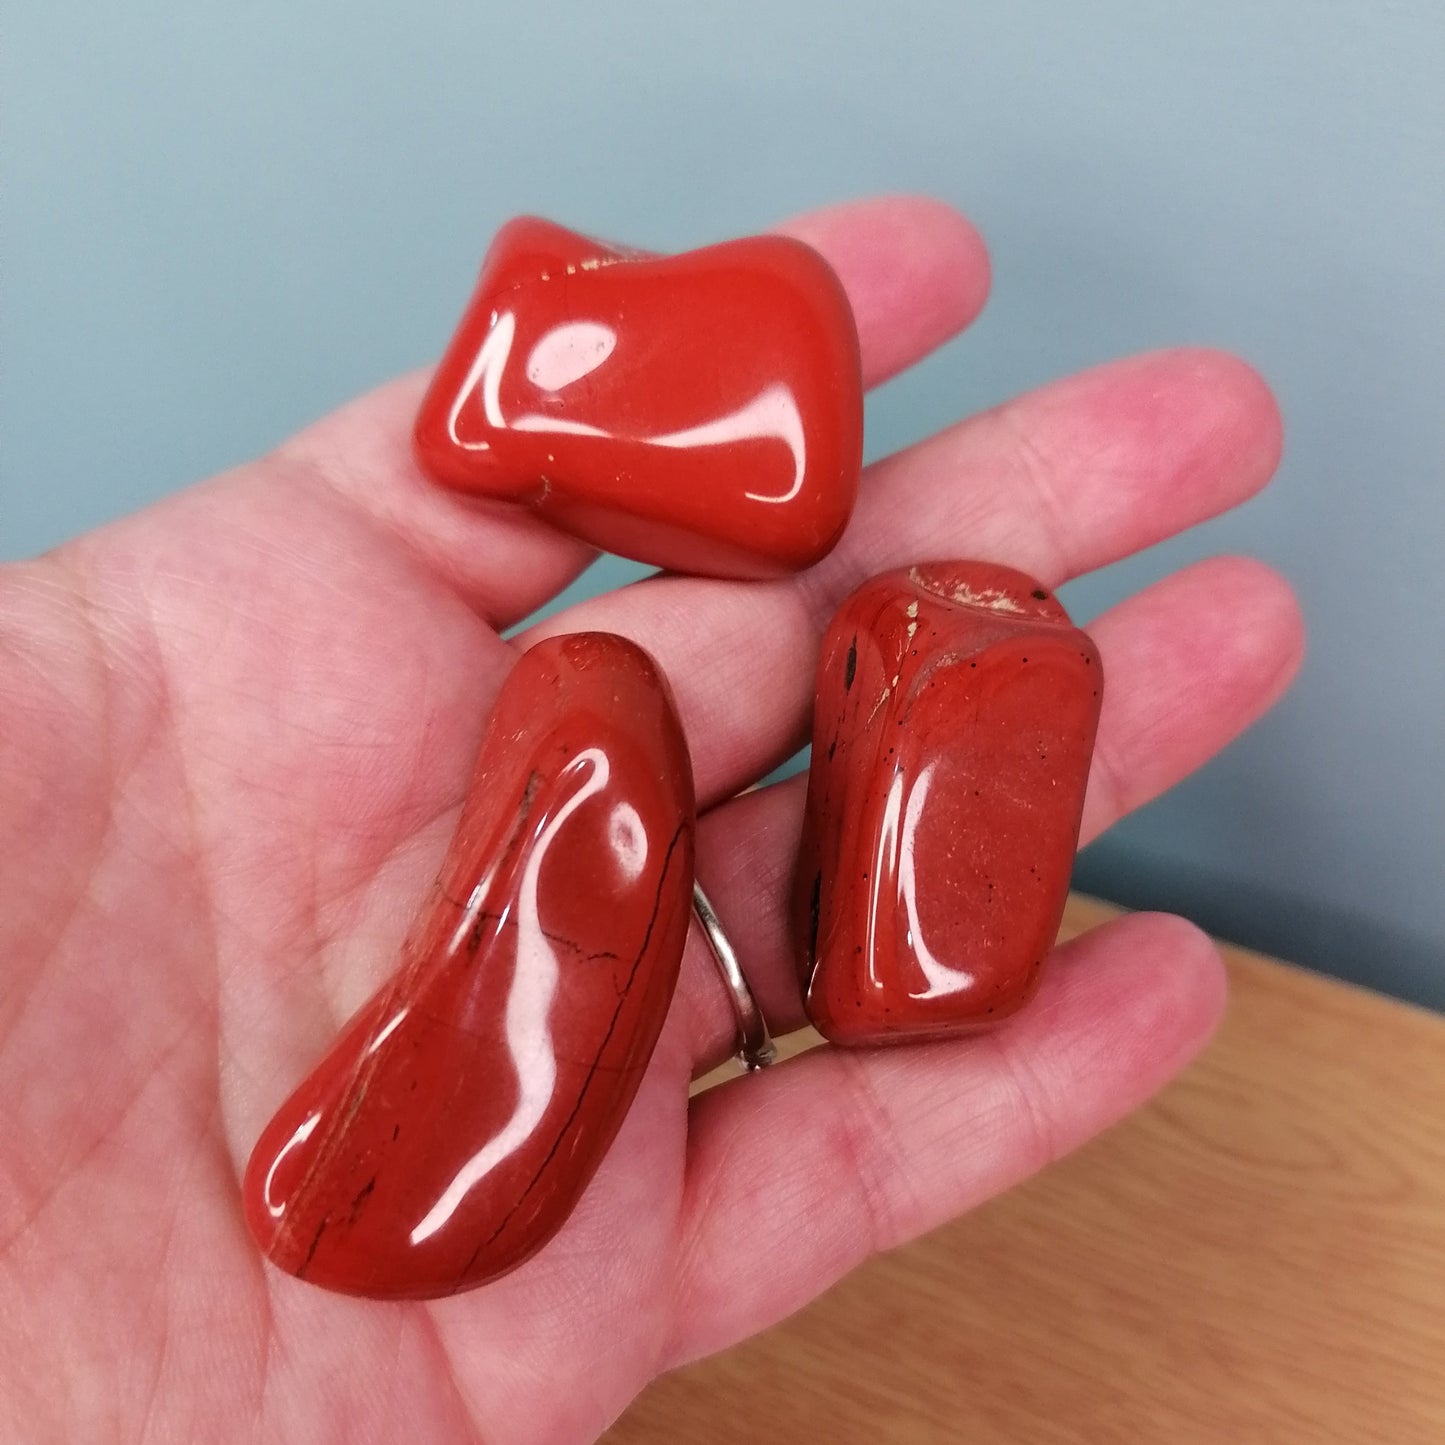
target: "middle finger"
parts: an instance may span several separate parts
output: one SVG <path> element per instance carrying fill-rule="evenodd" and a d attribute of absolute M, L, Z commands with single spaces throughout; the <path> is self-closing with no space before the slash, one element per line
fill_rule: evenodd
<path fill-rule="evenodd" d="M 1215 352 L 1187 350 L 1151 354 L 1111 364 L 1028 394 L 870 466 L 854 517 L 835 551 L 814 568 L 781 582 L 743 583 L 663 575 L 579 604 L 548 619 L 520 639 L 525 644 L 559 632 L 598 629 L 626 634 L 653 653 L 671 681 L 691 748 L 699 805 L 704 807 L 744 787 L 794 752 L 806 738 L 818 641 L 834 609 L 859 582 L 884 569 L 933 557 L 966 557 L 1018 565 L 1052 588 L 1080 573 L 1118 559 L 1239 503 L 1261 487 L 1275 468 L 1280 444 L 1277 408 L 1262 380 L 1242 362 Z"/>

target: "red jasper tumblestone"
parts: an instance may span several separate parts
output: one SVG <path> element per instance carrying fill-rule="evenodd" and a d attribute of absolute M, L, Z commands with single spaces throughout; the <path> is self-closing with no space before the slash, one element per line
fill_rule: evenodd
<path fill-rule="evenodd" d="M 749 237 L 674 256 L 658 256 L 602 243 L 536 218 L 521 217 L 501 228 L 488 253 L 471 302 L 433 378 L 414 427 L 417 458 L 429 476 L 450 488 L 528 504 L 552 523 L 599 547 L 670 569 L 717 576 L 770 577 L 807 567 L 830 551 L 852 513 L 862 453 L 862 391 L 856 327 L 842 285 L 822 257 L 800 241 L 778 236 Z"/>
<path fill-rule="evenodd" d="M 278 1267 L 327 1288 L 374 1297 L 434 1297 L 473 1287 L 509 1271 L 537 1251 L 566 1220 L 608 1148 L 639 1086 L 674 990 L 690 916 L 695 814 L 686 746 L 666 683 L 647 653 L 620 637 L 595 632 L 548 639 L 521 657 L 499 693 L 451 847 L 402 949 L 398 971 L 357 1014 L 268 1125 L 255 1146 L 244 1181 L 245 1216 L 261 1248 Z"/>
<path fill-rule="evenodd" d="M 1018 571 L 984 562 L 937 562 L 885 574 L 865 584 L 845 602 L 828 629 L 820 658 L 807 806 L 794 897 L 794 930 L 808 1014 L 819 1031 L 838 1044 L 863 1045 L 967 1033 L 999 1023 L 1031 998 L 1062 917 L 1075 852 L 1102 691 L 1101 665 L 1095 647 L 1048 591 Z"/>

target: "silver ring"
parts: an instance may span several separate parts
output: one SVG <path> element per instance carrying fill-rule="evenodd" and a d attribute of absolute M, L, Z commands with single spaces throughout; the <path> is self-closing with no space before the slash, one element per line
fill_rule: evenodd
<path fill-rule="evenodd" d="M 743 973 L 736 953 L 723 930 L 717 914 L 700 885 L 695 880 L 693 890 L 694 909 L 728 992 L 739 1030 L 738 1061 L 746 1072 L 753 1072 L 775 1063 L 776 1051 L 761 1011 Z"/>

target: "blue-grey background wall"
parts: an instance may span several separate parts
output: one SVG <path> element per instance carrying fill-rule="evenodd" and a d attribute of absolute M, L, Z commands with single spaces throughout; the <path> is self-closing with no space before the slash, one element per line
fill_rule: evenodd
<path fill-rule="evenodd" d="M 24 555 L 260 450 L 348 396 L 436 353 L 495 225 L 520 209 L 667 249 L 757 228 L 796 208 L 874 190 L 926 189 L 969 211 L 994 249 L 995 296 L 977 328 L 870 403 L 870 452 L 875 455 L 1046 378 L 1132 350 L 1188 340 L 1235 348 L 1264 369 L 1285 407 L 1289 452 L 1277 487 L 1241 511 L 1071 589 L 1081 617 L 1187 559 L 1223 549 L 1253 552 L 1282 568 L 1300 590 L 1313 645 L 1303 678 L 1281 709 L 1203 773 L 1096 844 L 1080 864 L 1082 884 L 1126 902 L 1177 907 L 1227 936 L 1445 1006 L 1445 410 L 1445 9 L 1435 0 L 1226 0 L 1190 6 L 1146 0 L 955 0 L 540 3 L 116 3 L 13 6 L 0 63 L 0 336 L 0 558 Z M 580 585 L 609 586 L 629 569 L 607 562 Z"/>

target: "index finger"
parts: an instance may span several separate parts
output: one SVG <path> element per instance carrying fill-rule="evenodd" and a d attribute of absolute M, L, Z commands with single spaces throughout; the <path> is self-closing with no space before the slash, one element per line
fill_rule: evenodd
<path fill-rule="evenodd" d="M 463 496 L 434 485 L 418 468 L 411 450 L 411 426 L 429 375 L 420 371 L 391 382 L 312 425 L 282 448 L 283 456 L 384 527 L 426 563 L 499 630 L 511 625 L 551 599 L 589 565 L 597 554 L 590 546 L 553 529 L 520 506 Z M 919 360 L 967 325 L 982 307 L 989 284 L 988 254 L 976 230 L 953 209 L 928 198 L 900 196 L 851 202 L 798 216 L 777 229 L 813 245 L 839 273 L 856 319 L 865 386 L 874 386 Z M 288 470 L 277 481 L 290 486 L 294 474 Z"/>

